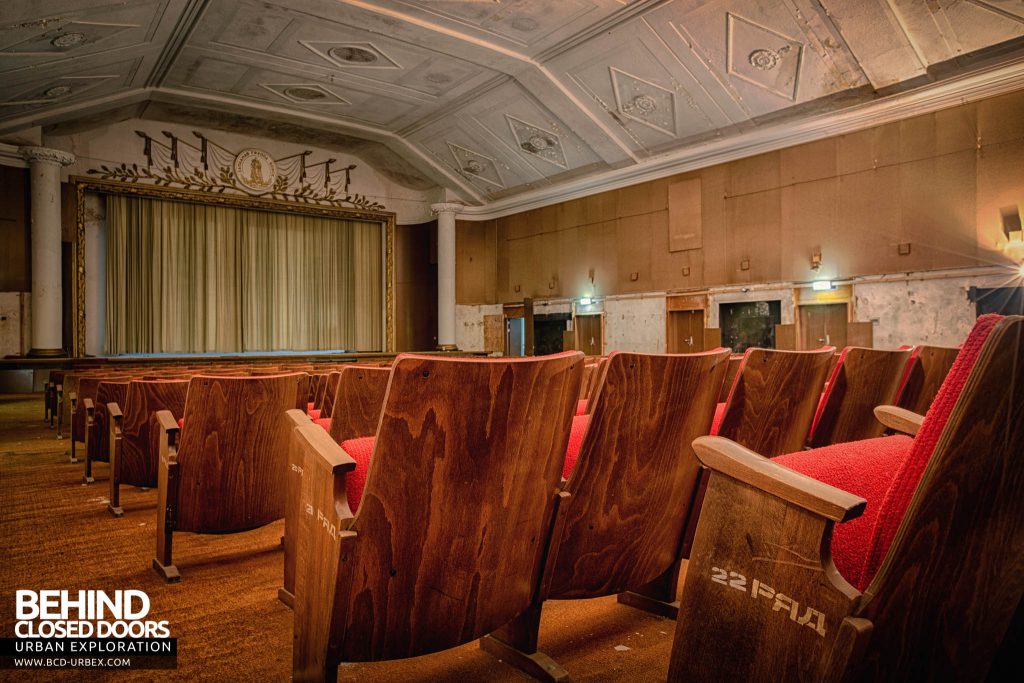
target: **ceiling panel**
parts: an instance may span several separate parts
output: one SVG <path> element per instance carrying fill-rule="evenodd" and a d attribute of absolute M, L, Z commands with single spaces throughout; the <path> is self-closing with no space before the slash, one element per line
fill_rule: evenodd
<path fill-rule="evenodd" d="M 791 125 L 813 116 L 975 70 L 1024 63 L 1024 11 L 1019 0 L 609 0 L 136 0 L 5 0 L 0 3 L 0 137 L 38 126 L 102 125 L 104 108 L 115 113 L 134 103 L 163 103 L 160 116 L 183 115 L 192 106 L 249 122 L 260 118 L 306 130 L 321 130 L 336 140 L 366 140 L 391 154 L 387 163 L 394 175 L 403 155 L 419 184 L 423 175 L 477 203 L 628 165 L 762 127 Z"/>

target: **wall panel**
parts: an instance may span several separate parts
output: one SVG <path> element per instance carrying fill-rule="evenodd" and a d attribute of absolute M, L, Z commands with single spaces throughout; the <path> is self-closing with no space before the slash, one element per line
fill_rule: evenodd
<path fill-rule="evenodd" d="M 1013 204 L 1024 206 L 1024 94 L 1020 92 L 859 131 L 582 198 L 495 220 L 492 283 L 480 283 L 479 236 L 469 237 L 471 259 L 457 264 L 472 271 L 459 293 L 459 303 L 519 301 L 524 297 L 570 297 L 683 289 L 736 284 L 810 280 L 1007 263 L 1024 257 L 1004 254 L 998 209 Z M 700 179 L 701 242 L 699 248 L 672 253 L 667 210 L 670 184 L 689 179 Z M 818 273 L 810 270 L 811 253 L 820 248 L 824 262 Z M 897 254 L 899 243 L 911 243 L 910 255 Z M 749 271 L 739 267 L 744 257 L 750 260 Z M 557 275 L 556 289 L 547 288 Z"/>

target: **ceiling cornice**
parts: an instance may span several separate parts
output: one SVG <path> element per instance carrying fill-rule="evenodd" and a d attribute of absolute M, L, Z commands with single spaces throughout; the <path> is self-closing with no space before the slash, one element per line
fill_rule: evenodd
<path fill-rule="evenodd" d="M 796 122 L 785 122 L 713 142 L 687 148 L 631 166 L 602 173 L 477 206 L 467 206 L 457 217 L 462 220 L 479 221 L 488 220 L 594 194 L 703 168 L 721 163 L 852 132 L 1019 90 L 1024 89 L 1024 58 L 1018 57 L 1000 66 L 981 72 L 904 92 L 838 112 L 824 114 Z"/>

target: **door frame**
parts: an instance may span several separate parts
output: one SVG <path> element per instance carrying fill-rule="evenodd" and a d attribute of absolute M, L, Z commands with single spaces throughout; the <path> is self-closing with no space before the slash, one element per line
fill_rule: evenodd
<path fill-rule="evenodd" d="M 580 350 L 579 335 L 579 326 L 576 319 L 586 317 L 586 318 L 595 317 L 599 319 L 600 337 L 600 344 L 601 356 L 606 355 L 605 350 L 605 336 L 606 324 L 604 311 L 583 313 L 577 314 L 574 307 L 572 318 L 574 345 L 576 350 Z"/>
<path fill-rule="evenodd" d="M 814 291 L 811 285 L 807 284 L 793 289 L 794 306 L 795 339 L 798 350 L 807 350 L 802 348 L 803 331 L 801 324 L 801 308 L 808 306 L 842 304 L 846 304 L 847 324 L 855 322 L 855 311 L 852 285 L 838 285 L 834 290 Z"/>
<path fill-rule="evenodd" d="M 707 336 L 704 331 L 708 329 L 708 293 L 699 294 L 675 294 L 666 295 L 665 302 L 665 333 L 663 351 L 668 354 L 669 339 L 671 331 L 670 314 L 674 312 L 701 311 L 702 315 L 702 335 Z M 706 340 L 702 338 L 702 346 L 707 347 Z"/>

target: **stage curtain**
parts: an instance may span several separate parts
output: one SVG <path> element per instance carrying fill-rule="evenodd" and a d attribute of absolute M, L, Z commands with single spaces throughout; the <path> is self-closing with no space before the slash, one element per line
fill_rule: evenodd
<path fill-rule="evenodd" d="M 107 353 L 186 353 L 291 350 L 333 350 L 372 351 L 383 350 L 382 228 L 381 224 L 118 195 L 107 196 Z"/>

